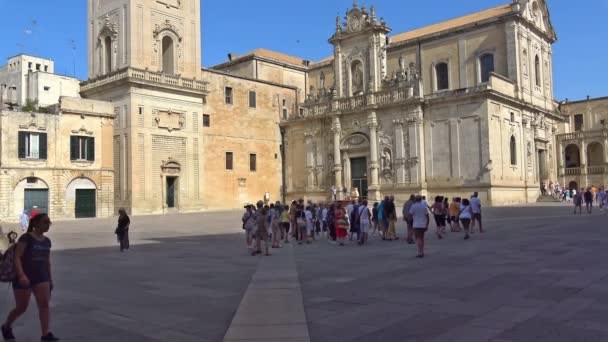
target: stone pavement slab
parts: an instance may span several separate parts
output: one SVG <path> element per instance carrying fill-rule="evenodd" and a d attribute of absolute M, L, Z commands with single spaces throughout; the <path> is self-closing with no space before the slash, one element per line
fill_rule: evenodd
<path fill-rule="evenodd" d="M 224 342 L 247 341 L 294 341 L 310 342 L 306 317 L 304 310 L 302 295 L 295 263 L 292 245 L 287 244 L 284 248 L 274 250 L 274 256 L 259 256 L 260 261 L 247 290 L 224 338 Z"/>

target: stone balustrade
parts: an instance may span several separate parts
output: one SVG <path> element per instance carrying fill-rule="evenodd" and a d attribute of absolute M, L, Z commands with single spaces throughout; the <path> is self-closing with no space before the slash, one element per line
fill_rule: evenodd
<path fill-rule="evenodd" d="M 187 89 L 193 91 L 204 93 L 207 93 L 207 82 L 193 79 L 183 78 L 179 76 L 171 75 L 152 71 L 133 68 L 124 68 L 113 73 L 83 82 L 80 90 L 85 91 L 107 84 L 122 80 L 128 80 L 150 82 Z"/>
<path fill-rule="evenodd" d="M 587 168 L 587 174 L 591 175 L 600 174 L 604 174 L 606 169 L 606 167 L 604 166 L 590 166 L 588 167 Z"/>
<path fill-rule="evenodd" d="M 608 129 L 599 129 L 601 130 L 586 131 L 582 131 L 570 133 L 558 134 L 556 139 L 559 141 L 571 141 L 587 139 L 594 138 L 608 138 Z"/>
<path fill-rule="evenodd" d="M 304 110 L 304 116 L 319 116 L 327 114 L 347 112 L 363 110 L 369 107 L 380 106 L 386 106 L 401 103 L 418 98 L 414 94 L 414 86 L 406 86 L 397 88 L 378 91 L 378 92 L 360 95 L 344 98 L 323 98 L 318 100 L 305 102 L 302 106 Z"/>

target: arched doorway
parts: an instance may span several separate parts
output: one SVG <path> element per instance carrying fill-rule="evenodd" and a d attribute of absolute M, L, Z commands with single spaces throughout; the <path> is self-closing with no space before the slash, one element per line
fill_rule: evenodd
<path fill-rule="evenodd" d="M 368 197 L 368 160 L 370 148 L 369 139 L 365 134 L 357 132 L 350 135 L 343 140 L 340 147 L 342 152 L 343 175 L 344 185 L 350 194 L 355 187 L 356 187 L 361 197 Z"/>
<path fill-rule="evenodd" d="M 24 210 L 29 213 L 34 207 L 43 213 L 49 213 L 49 188 L 47 183 L 42 179 L 32 176 L 21 180 L 16 186 L 13 194 L 15 206 L 15 218 Z M 23 205 L 19 205 L 20 202 Z"/>
<path fill-rule="evenodd" d="M 578 190 L 578 183 L 575 181 L 571 181 L 569 184 L 569 189 L 572 190 Z"/>
<path fill-rule="evenodd" d="M 581 167 L 580 158 L 580 150 L 578 146 L 574 144 L 572 144 L 565 147 L 565 167 L 568 168 L 579 168 Z"/>
<path fill-rule="evenodd" d="M 97 188 L 94 182 L 87 178 L 79 177 L 71 181 L 66 188 L 65 196 L 67 209 L 74 212 L 74 218 L 92 218 L 96 217 L 96 192 Z"/>
<path fill-rule="evenodd" d="M 164 203 L 163 207 L 169 209 L 179 209 L 179 178 L 181 171 L 181 165 L 176 161 L 170 158 L 164 162 L 161 167 L 163 181 Z"/>

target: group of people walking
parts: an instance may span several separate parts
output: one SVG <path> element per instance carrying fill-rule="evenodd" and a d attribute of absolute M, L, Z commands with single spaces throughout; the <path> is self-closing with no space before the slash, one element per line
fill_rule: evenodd
<path fill-rule="evenodd" d="M 383 241 L 394 241 L 399 239 L 396 229 L 398 219 L 394 196 L 386 196 L 383 200 L 370 206 L 366 199 L 360 198 L 344 201 L 337 201 L 322 203 L 305 202 L 301 199 L 288 205 L 278 203 L 266 205 L 261 200 L 255 205 L 246 205 L 242 220 L 244 230 L 246 234 L 246 244 L 252 255 L 264 254 L 270 255 L 270 248 L 281 248 L 283 244 L 294 241 L 300 244 L 308 244 L 325 237 L 330 243 L 343 246 L 350 241 L 362 246 L 368 243 L 369 237 L 378 235 Z M 482 234 L 481 203 L 477 192 L 470 199 L 453 198 L 451 204 L 448 198 L 438 195 L 430 206 L 425 197 L 413 195 L 405 202 L 402 211 L 402 216 L 407 226 L 407 243 L 418 245 L 418 258 L 424 258 L 424 240 L 433 216 L 436 227 L 436 238 L 443 239 L 447 233 L 447 225 L 452 232 L 465 232 L 464 240 L 468 240 L 477 223 Z"/>
<path fill-rule="evenodd" d="M 608 205 L 608 190 L 598 189 L 592 187 L 587 189 L 581 188 L 580 191 L 572 190 L 567 190 L 567 196 L 570 196 L 570 193 L 572 193 L 572 201 L 574 205 L 574 214 L 582 214 L 582 209 L 584 203 L 587 213 L 590 214 L 593 212 L 593 207 L 594 203 L 597 203 L 601 211 L 604 211 L 604 207 Z"/>

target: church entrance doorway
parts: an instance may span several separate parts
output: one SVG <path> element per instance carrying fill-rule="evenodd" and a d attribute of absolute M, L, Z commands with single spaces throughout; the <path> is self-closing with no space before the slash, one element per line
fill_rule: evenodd
<path fill-rule="evenodd" d="M 351 166 L 351 185 L 352 189 L 357 188 L 361 197 L 367 198 L 368 194 L 367 164 L 367 160 L 364 156 L 360 158 L 353 158 L 350 160 Z"/>
<path fill-rule="evenodd" d="M 177 177 L 167 177 L 166 180 L 166 202 L 167 208 L 174 208 L 176 207 L 175 202 L 175 193 L 177 181 Z"/>
<path fill-rule="evenodd" d="M 539 179 L 541 182 L 548 181 L 549 174 L 547 164 L 547 150 L 542 149 L 538 149 L 538 165 Z"/>

